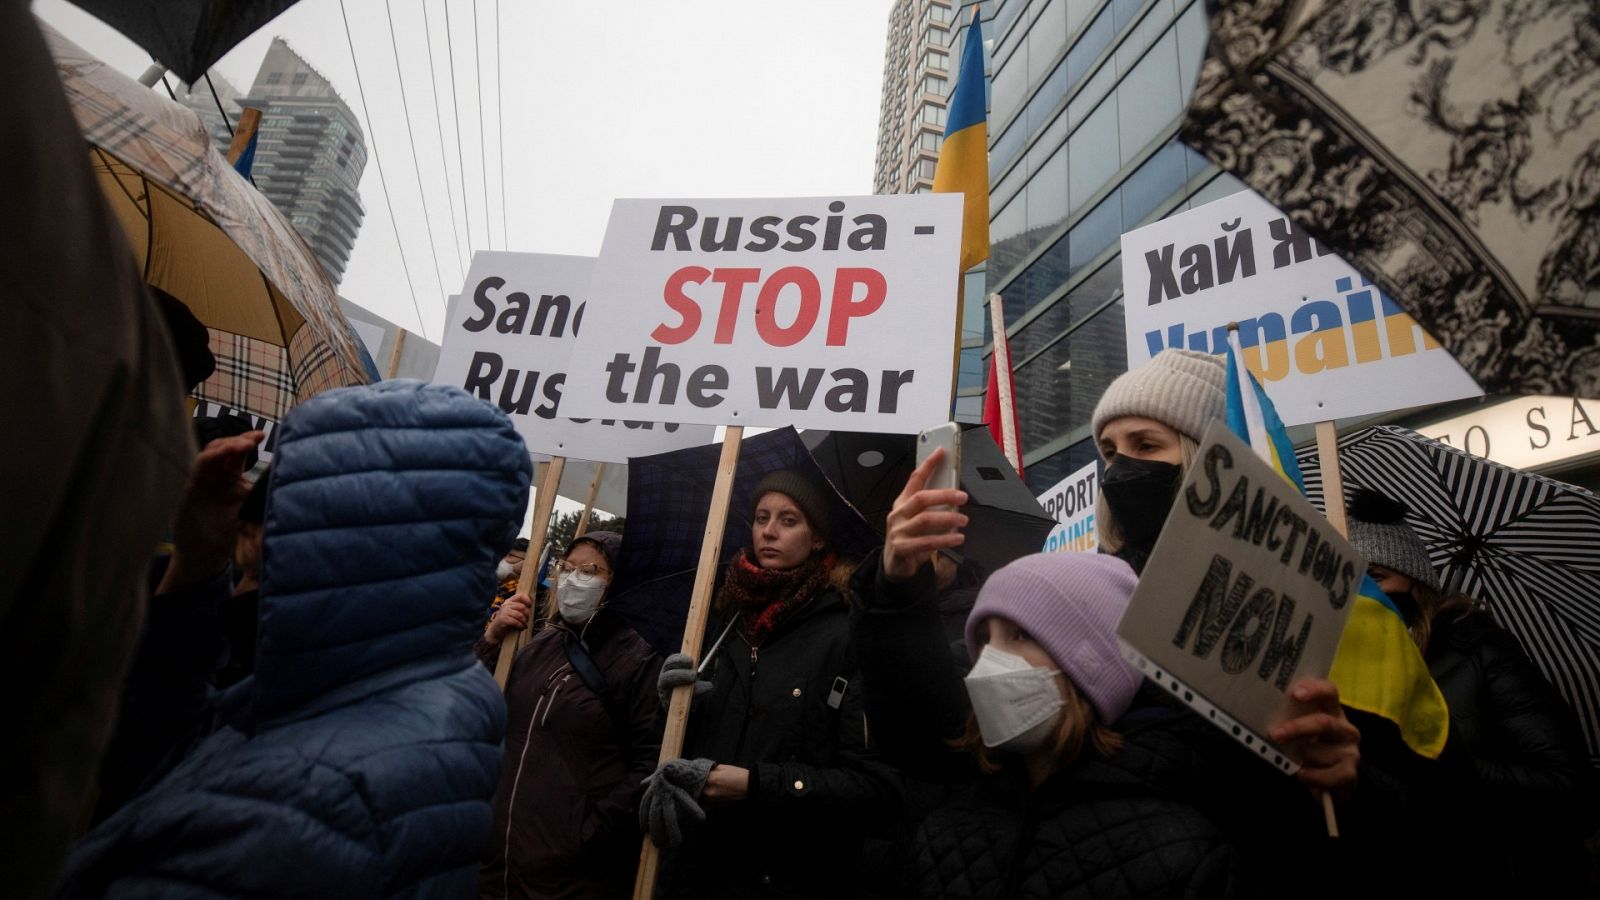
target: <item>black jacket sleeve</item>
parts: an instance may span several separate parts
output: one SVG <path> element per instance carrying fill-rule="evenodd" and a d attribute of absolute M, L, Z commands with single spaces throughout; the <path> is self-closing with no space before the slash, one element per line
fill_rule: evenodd
<path fill-rule="evenodd" d="M 873 552 L 859 565 L 852 578 L 851 644 L 860 666 L 864 688 L 864 710 L 876 741 L 891 760 L 922 777 L 942 780 L 959 772 L 962 777 L 968 775 L 968 763 L 963 754 L 953 754 L 948 743 L 963 733 L 972 708 L 962 681 L 965 673 L 952 655 L 940 619 L 935 581 L 930 567 L 925 567 L 906 583 L 889 582 L 882 574 L 881 551 Z"/>

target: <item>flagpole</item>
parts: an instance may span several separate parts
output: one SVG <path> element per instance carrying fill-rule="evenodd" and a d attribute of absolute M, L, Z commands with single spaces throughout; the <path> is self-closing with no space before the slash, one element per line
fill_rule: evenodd
<path fill-rule="evenodd" d="M 1020 474 L 1022 467 L 1017 445 L 1015 409 L 1013 404 L 1009 348 L 1004 320 L 1002 297 L 997 293 L 992 293 L 988 296 L 992 327 L 994 335 L 993 350 L 995 357 L 995 375 L 1000 407 L 999 413 L 1002 437 L 1002 451 L 1008 461 Z"/>

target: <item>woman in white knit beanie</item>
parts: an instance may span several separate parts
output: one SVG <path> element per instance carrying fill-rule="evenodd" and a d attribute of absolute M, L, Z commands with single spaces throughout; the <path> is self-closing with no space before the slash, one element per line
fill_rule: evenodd
<path fill-rule="evenodd" d="M 1126 560 L 1137 572 L 1143 569 L 1206 427 L 1225 413 L 1225 368 L 1219 357 L 1184 349 L 1167 349 L 1156 355 L 1151 361 L 1118 377 L 1104 392 L 1092 415 L 1093 436 L 1106 467 L 1097 502 L 1096 520 L 1101 548 Z"/>

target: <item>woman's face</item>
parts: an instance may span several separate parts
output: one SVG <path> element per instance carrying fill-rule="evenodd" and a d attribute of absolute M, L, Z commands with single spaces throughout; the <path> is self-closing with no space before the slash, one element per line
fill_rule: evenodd
<path fill-rule="evenodd" d="M 1109 463 L 1114 455 L 1179 465 L 1182 461 L 1181 435 L 1168 425 L 1150 418 L 1135 416 L 1126 416 L 1111 420 L 1103 426 L 1099 439 L 1099 449 L 1103 458 Z"/>
<path fill-rule="evenodd" d="M 1368 572 L 1376 584 L 1385 594 L 1408 593 L 1412 590 L 1413 582 L 1410 577 L 1383 566 L 1370 564 Z"/>
<path fill-rule="evenodd" d="M 609 584 L 612 574 L 603 555 L 592 543 L 584 542 L 576 545 L 564 557 L 567 566 L 576 571 L 591 572 L 604 583 Z"/>
<path fill-rule="evenodd" d="M 752 543 L 755 559 L 762 568 L 777 570 L 792 569 L 802 564 L 816 551 L 822 549 L 823 543 L 813 532 L 803 512 L 786 494 L 770 491 L 760 498 L 757 504 L 752 529 Z"/>
<path fill-rule="evenodd" d="M 992 615 L 978 624 L 977 636 L 980 647 L 991 646 L 998 650 L 1019 656 L 1035 668 L 1056 669 L 1056 664 L 1042 646 L 1025 631 L 1008 619 Z M 1064 686 L 1058 677 L 1057 686 L 1065 698 Z"/>

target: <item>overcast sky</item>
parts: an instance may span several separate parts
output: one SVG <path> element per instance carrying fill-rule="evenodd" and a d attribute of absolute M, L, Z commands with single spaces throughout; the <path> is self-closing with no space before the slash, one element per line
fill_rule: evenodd
<path fill-rule="evenodd" d="M 619 197 L 708 197 L 870 194 L 888 0 L 820 0 L 803 4 L 720 0 L 546 3 L 505 0 L 428 0 L 426 31 L 421 0 L 390 2 L 395 40 L 379 0 L 344 0 L 369 119 L 369 159 L 360 187 L 367 214 L 339 292 L 348 298 L 414 331 L 420 326 L 404 272 L 408 266 L 424 333 L 437 343 L 443 326 L 445 295 L 460 292 L 469 247 L 593 255 L 598 252 L 612 200 Z M 222 59 L 216 68 L 242 91 L 248 90 L 272 37 L 279 34 L 330 80 L 362 118 L 362 104 L 339 0 L 302 0 Z M 135 44 L 63 0 L 38 0 L 34 11 L 73 40 L 129 75 L 141 74 L 150 60 Z M 379 177 L 380 158 L 398 226 L 398 245 Z M 409 131 L 396 69 L 397 56 L 409 112 Z M 454 109 L 449 56 L 454 53 Z M 478 82 L 484 95 L 480 129 Z M 428 214 L 418 190 L 419 170 Z"/>

